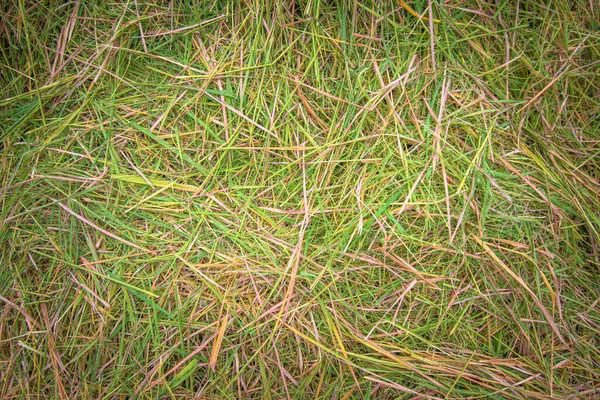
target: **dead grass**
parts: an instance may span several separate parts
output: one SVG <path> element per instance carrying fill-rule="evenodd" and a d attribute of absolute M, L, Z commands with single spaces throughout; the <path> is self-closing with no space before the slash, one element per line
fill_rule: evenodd
<path fill-rule="evenodd" d="M 333 398 L 340 399 L 433 398 L 596 398 L 600 389 L 600 100 L 600 14 L 596 2 L 428 2 L 223 1 L 192 4 L 131 1 L 124 4 L 97 2 L 8 2 L 0 19 L 0 236 L 0 398 Z"/>

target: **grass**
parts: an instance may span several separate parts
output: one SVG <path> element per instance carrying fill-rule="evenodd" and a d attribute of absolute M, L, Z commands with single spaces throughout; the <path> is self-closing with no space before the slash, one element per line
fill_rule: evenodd
<path fill-rule="evenodd" d="M 318 0 L 181 2 L 17 1 L 3 3 L 0 21 L 0 398 L 333 398 L 337 399 L 438 398 L 597 398 L 600 394 L 600 7 L 595 1 L 322 1 Z"/>

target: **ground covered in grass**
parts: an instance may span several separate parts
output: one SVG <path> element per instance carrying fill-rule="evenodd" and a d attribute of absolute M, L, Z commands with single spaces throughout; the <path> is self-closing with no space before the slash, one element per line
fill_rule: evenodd
<path fill-rule="evenodd" d="M 317 0 L 180 2 L 18 1 L 3 3 L 0 30 L 0 398 L 315 398 L 340 399 L 435 398 L 594 398 L 600 395 L 600 7 L 596 1 L 321 1 Z"/>

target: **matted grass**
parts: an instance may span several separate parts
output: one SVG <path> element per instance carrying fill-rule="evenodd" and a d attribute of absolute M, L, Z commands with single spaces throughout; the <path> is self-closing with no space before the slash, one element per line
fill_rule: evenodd
<path fill-rule="evenodd" d="M 4 1 L 0 18 L 0 250 L 0 398 L 309 398 L 346 399 L 429 398 L 597 398 L 600 392 L 600 5 L 595 1 L 321 1 L 317 0 L 180 2 Z"/>

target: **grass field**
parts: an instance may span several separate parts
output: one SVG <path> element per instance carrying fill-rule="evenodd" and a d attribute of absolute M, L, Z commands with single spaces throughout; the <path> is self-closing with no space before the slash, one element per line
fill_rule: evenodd
<path fill-rule="evenodd" d="M 600 397 L 600 4 L 596 0 L 398 1 L 255 0 L 195 2 L 129 0 L 125 2 L 13 0 L 1 3 L 0 31 L 0 399 L 103 399 L 126 398 L 283 399 L 535 399 Z"/>

